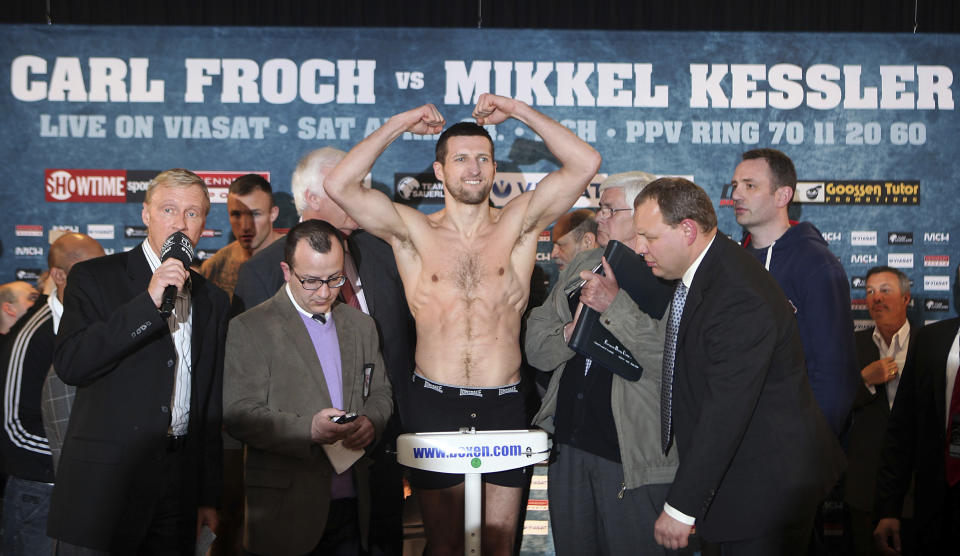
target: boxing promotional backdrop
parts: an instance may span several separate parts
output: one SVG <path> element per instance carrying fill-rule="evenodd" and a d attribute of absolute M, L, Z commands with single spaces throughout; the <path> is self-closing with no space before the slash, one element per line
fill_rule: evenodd
<path fill-rule="evenodd" d="M 960 234 L 955 176 L 959 153 L 953 71 L 960 66 L 960 37 L 942 35 L 815 34 L 414 29 L 2 26 L 0 104 L 5 124 L 0 146 L 7 173 L 0 189 L 0 282 L 33 278 L 45 268 L 50 231 L 65 229 L 89 233 L 111 252 L 135 247 L 146 234 L 139 217 L 146 184 L 158 171 L 181 166 L 198 172 L 209 182 L 213 206 L 197 251 L 204 257 L 232 240 L 224 203 L 231 178 L 253 171 L 270 179 L 281 207 L 280 229 L 297 222 L 288 183 L 300 156 L 326 144 L 348 150 L 391 115 L 425 103 L 434 103 L 449 122 L 468 119 L 478 94 L 488 91 L 519 98 L 567 126 L 603 154 L 602 173 L 577 204 L 596 207 L 598 181 L 606 174 L 632 170 L 688 177 L 706 189 L 716 203 L 722 232 L 740 239 L 727 187 L 741 152 L 758 147 L 778 148 L 794 159 L 800 180 L 792 217 L 816 224 L 848 271 L 857 326 L 867 325 L 863 280 L 867 268 L 881 263 L 900 268 L 913 279 L 914 320 L 931 321 L 951 316 Z M 442 188 L 432 173 L 434 138 L 407 135 L 395 142 L 372 169 L 371 186 L 429 213 L 442 206 Z M 488 127 L 494 139 L 498 168 L 491 199 L 500 206 L 558 166 L 539 139 L 518 121 Z M 538 258 L 548 275 L 554 275 L 548 235 L 543 237 Z"/>

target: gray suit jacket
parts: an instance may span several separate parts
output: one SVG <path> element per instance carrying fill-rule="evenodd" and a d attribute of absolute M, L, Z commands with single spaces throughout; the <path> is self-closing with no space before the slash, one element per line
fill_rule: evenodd
<path fill-rule="evenodd" d="M 302 554 L 312 550 L 322 537 L 329 507 L 331 482 L 334 471 L 321 446 L 312 441 L 310 433 L 312 418 L 316 412 L 332 406 L 324 375 L 308 332 L 285 290 L 281 288 L 273 298 L 233 319 L 228 333 L 224 377 L 224 422 L 229 433 L 246 445 L 244 472 L 247 501 L 244 541 L 245 547 L 254 553 L 275 555 Z M 344 304 L 337 304 L 333 309 L 341 358 L 344 409 L 366 415 L 373 424 L 379 437 L 393 407 L 390 386 L 379 350 L 375 323 L 371 318 Z M 366 545 L 370 515 L 368 458 L 364 457 L 354 465 L 362 542 Z M 369 396 L 363 398 L 364 366 L 373 364 Z"/>

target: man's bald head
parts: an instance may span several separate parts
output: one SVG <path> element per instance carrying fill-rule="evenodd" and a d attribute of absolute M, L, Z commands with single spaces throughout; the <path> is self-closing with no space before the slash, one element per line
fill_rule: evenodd
<path fill-rule="evenodd" d="M 40 293 L 29 283 L 22 281 L 15 281 L 0 285 L 0 334 L 6 334 L 10 329 L 34 304 Z"/>
<path fill-rule="evenodd" d="M 51 278 L 56 285 L 57 297 L 62 301 L 68 275 L 73 265 L 79 262 L 102 256 L 106 253 L 99 243 L 88 235 L 80 233 L 65 233 L 51 244 L 48 254 L 48 264 Z"/>
<path fill-rule="evenodd" d="M 61 269 L 68 273 L 75 263 L 105 255 L 102 245 L 88 235 L 80 233 L 65 233 L 52 243 L 48 253 L 48 267 Z"/>

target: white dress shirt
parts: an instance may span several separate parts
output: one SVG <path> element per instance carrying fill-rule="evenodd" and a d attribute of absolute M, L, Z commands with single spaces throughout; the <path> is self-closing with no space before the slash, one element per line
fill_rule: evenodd
<path fill-rule="evenodd" d="M 169 433 L 175 436 L 182 436 L 187 434 L 189 421 L 191 388 L 191 367 L 192 307 L 188 281 L 178 293 L 173 312 L 167 322 L 172 334 L 176 355 L 176 366 L 175 387 L 172 393 L 171 412 L 171 423 Z M 142 247 L 151 271 L 155 272 L 161 263 L 159 256 L 153 250 L 148 241 L 144 240 Z"/>

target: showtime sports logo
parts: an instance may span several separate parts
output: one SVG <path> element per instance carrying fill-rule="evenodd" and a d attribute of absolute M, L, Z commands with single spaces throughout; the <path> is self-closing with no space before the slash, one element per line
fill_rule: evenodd
<path fill-rule="evenodd" d="M 923 260 L 923 266 L 928 267 L 950 267 L 950 259 L 948 255 L 924 255 Z"/>
<path fill-rule="evenodd" d="M 854 311 L 867 311 L 867 304 L 865 299 L 851 299 L 851 309 Z"/>
<path fill-rule="evenodd" d="M 856 246 L 877 246 L 877 231 L 850 231 L 851 245 Z"/>
<path fill-rule="evenodd" d="M 936 276 L 924 275 L 924 291 L 950 291 L 949 276 L 943 275 L 934 275 Z"/>
<path fill-rule="evenodd" d="M 914 257 L 913 253 L 888 253 L 887 258 L 887 265 L 893 268 L 913 268 L 914 264 Z"/>
<path fill-rule="evenodd" d="M 47 202 L 88 202 L 121 203 L 126 202 L 126 174 L 125 170 L 51 169 L 45 169 L 45 197 Z"/>

